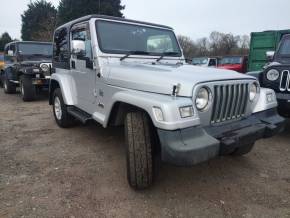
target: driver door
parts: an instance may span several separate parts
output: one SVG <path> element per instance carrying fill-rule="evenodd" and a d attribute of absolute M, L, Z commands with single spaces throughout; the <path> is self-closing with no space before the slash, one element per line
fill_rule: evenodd
<path fill-rule="evenodd" d="M 84 41 L 85 45 L 85 51 L 80 54 L 74 54 L 71 51 L 71 72 L 73 79 L 75 83 L 75 87 L 77 95 L 77 101 L 78 99 L 77 107 L 89 113 L 94 113 L 94 106 L 96 99 L 94 95 L 95 91 L 96 79 L 96 72 L 93 66 L 93 56 L 91 42 L 89 27 L 89 23 L 83 23 L 77 25 L 72 28 L 71 33 L 71 40 L 79 40 Z M 72 41 L 71 44 L 72 46 Z"/>

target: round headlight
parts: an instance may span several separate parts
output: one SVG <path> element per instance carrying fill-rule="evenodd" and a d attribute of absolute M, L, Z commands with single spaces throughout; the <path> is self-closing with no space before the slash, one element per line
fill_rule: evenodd
<path fill-rule="evenodd" d="M 267 79 L 270 81 L 274 81 L 278 79 L 280 74 L 279 75 L 279 71 L 275 69 L 272 69 L 268 71 L 267 74 Z"/>
<path fill-rule="evenodd" d="M 42 64 L 41 66 L 41 70 L 45 72 L 47 72 L 49 70 L 49 66 L 46 64 Z"/>
<path fill-rule="evenodd" d="M 250 86 L 250 92 L 249 97 L 250 101 L 254 101 L 255 98 L 258 92 L 258 84 L 256 83 L 252 83 Z"/>
<path fill-rule="evenodd" d="M 196 101 L 195 101 L 197 109 L 201 111 L 205 110 L 209 104 L 211 94 L 209 90 L 207 88 L 203 87 L 202 89 L 201 87 L 197 94 Z"/>

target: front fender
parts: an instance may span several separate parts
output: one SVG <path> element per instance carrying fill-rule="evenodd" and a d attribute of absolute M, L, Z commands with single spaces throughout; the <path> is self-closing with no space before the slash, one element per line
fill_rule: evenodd
<path fill-rule="evenodd" d="M 246 73 L 247 75 L 255 77 L 261 84 L 261 78 L 263 71 L 253 71 L 251 72 Z"/>
<path fill-rule="evenodd" d="M 3 76 L 9 80 L 17 80 L 17 76 L 15 70 L 12 66 L 8 66 L 10 67 L 6 67 L 4 70 L 4 74 Z"/>
<path fill-rule="evenodd" d="M 62 74 L 52 74 L 50 84 L 50 95 L 52 94 L 53 90 L 53 88 L 51 87 L 54 82 L 58 82 L 57 83 L 61 90 L 64 102 L 67 105 L 77 105 L 76 88 L 74 80 L 72 79 L 70 75 Z"/>
<path fill-rule="evenodd" d="M 151 93 L 146 93 L 138 91 L 125 90 L 127 91 L 122 91 L 115 93 L 112 97 L 113 103 L 111 106 L 111 110 L 115 103 L 120 102 L 135 106 L 142 109 L 148 113 L 152 120 L 155 127 L 166 130 L 174 130 L 186 128 L 194 126 L 200 125 L 200 120 L 196 111 L 194 116 L 189 118 L 181 118 L 179 110 L 180 107 L 188 106 L 193 104 L 192 99 L 183 97 L 175 97 L 166 95 Z M 163 113 L 164 121 L 159 121 L 157 120 L 153 110 L 154 107 L 157 107 L 161 109 Z M 106 123 L 107 125 L 108 119 Z"/>

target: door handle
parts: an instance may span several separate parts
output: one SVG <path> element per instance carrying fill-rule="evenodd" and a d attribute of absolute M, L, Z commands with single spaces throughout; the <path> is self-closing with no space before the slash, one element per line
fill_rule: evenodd
<path fill-rule="evenodd" d="M 72 68 L 75 69 L 76 68 L 75 65 L 75 61 L 73 60 L 72 59 L 71 64 Z"/>

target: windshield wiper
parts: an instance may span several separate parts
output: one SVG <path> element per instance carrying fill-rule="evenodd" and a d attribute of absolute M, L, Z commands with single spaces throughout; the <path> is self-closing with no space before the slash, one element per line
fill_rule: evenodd
<path fill-rule="evenodd" d="M 120 61 L 122 61 L 129 57 L 129 56 L 134 55 L 148 55 L 151 53 L 144 51 L 129 51 L 126 55 L 120 58 Z"/>
<path fill-rule="evenodd" d="M 158 62 L 162 60 L 165 56 L 177 55 L 180 53 L 176 52 L 166 52 L 162 53 L 162 54 L 156 61 Z"/>

